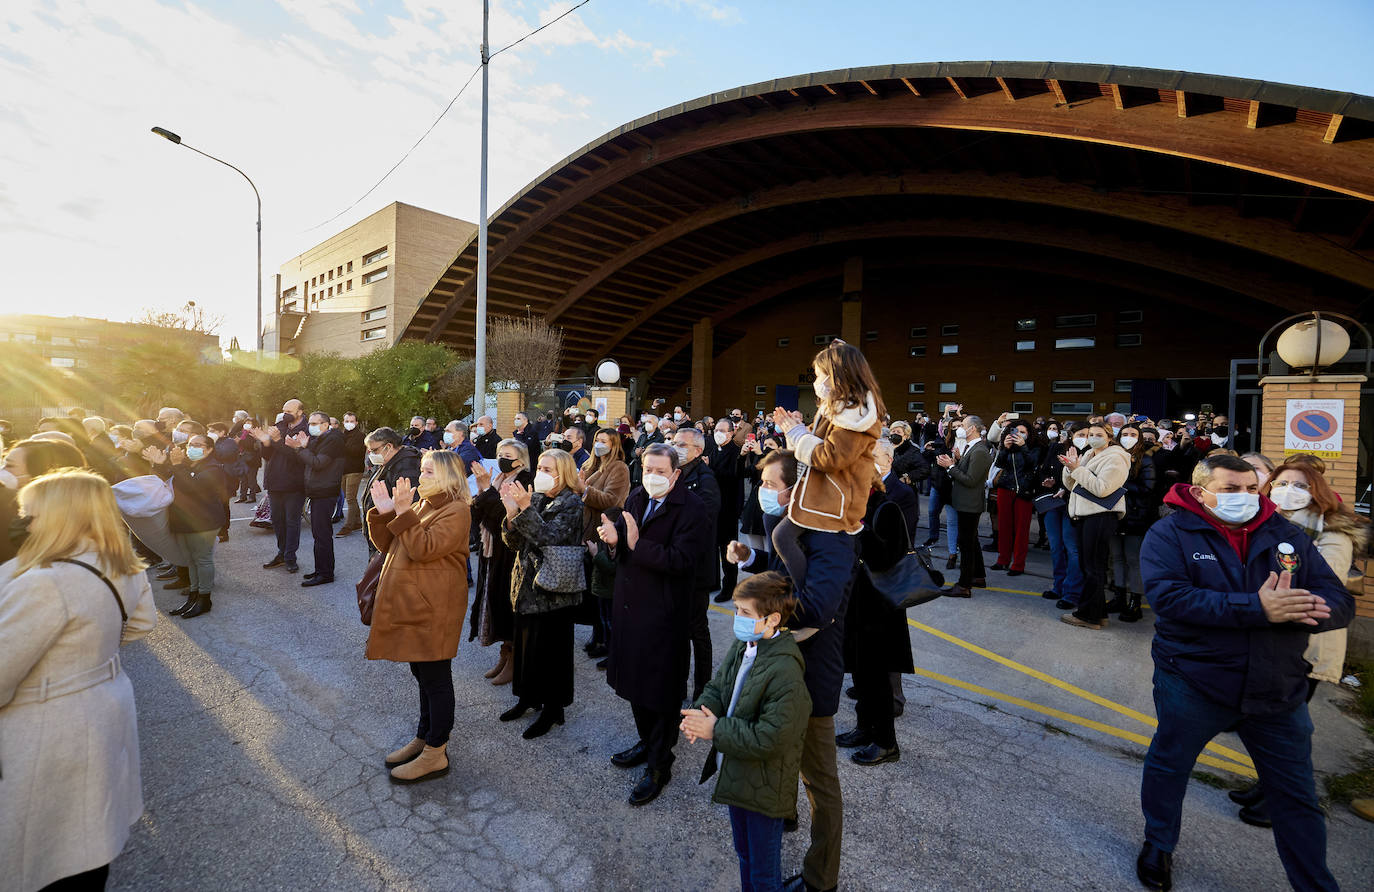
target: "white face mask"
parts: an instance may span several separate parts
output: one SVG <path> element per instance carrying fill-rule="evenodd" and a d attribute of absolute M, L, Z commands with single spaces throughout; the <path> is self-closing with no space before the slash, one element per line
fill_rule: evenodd
<path fill-rule="evenodd" d="M 730 433 L 721 431 L 714 432 L 714 441 L 719 446 L 723 446 L 730 441 L 732 435 Z"/>
<path fill-rule="evenodd" d="M 344 422 L 343 424 L 344 430 L 351 431 L 357 428 L 357 422 Z"/>
<path fill-rule="evenodd" d="M 1060 436 L 1060 431 L 1056 429 L 1052 429 L 1047 431 L 1045 435 L 1048 440 L 1054 441 L 1058 440 Z"/>
<path fill-rule="evenodd" d="M 597 456 L 606 456 L 610 451 L 610 445 L 603 442 L 598 442 L 593 444 L 593 453 Z"/>
<path fill-rule="evenodd" d="M 1311 493 L 1292 484 L 1276 484 L 1271 490 L 1270 498 L 1280 510 L 1287 512 L 1297 511 L 1307 507 L 1311 502 Z"/>
<path fill-rule="evenodd" d="M 18 489 L 18 483 L 17 479 L 13 473 L 6 469 L 0 468 L 0 486 L 13 491 Z"/>
<path fill-rule="evenodd" d="M 967 430 L 961 427 L 956 430 L 955 435 L 956 439 L 961 440 L 967 440 Z"/>
<path fill-rule="evenodd" d="M 876 462 L 874 464 L 876 470 L 880 477 L 884 477 L 887 475 L 888 471 L 884 466 Z"/>
<path fill-rule="evenodd" d="M 679 412 L 675 412 L 673 416 L 674 420 L 678 422 L 681 422 L 683 418 L 683 413 Z"/>
<path fill-rule="evenodd" d="M 832 392 L 832 390 L 828 376 L 818 376 L 813 383 L 813 390 L 818 399 L 822 401 L 828 400 Z"/>
<path fill-rule="evenodd" d="M 679 462 L 679 465 L 686 464 L 689 460 L 689 447 L 684 446 L 675 445 L 672 447 L 677 454 Z"/>
<path fill-rule="evenodd" d="M 318 425 L 309 425 L 308 429 L 310 436 L 315 437 L 321 436 L 324 429 Z"/>
<path fill-rule="evenodd" d="M 1137 437 L 1129 436 L 1120 438 L 1120 443 L 1123 448 L 1130 450 L 1134 448 L 1139 441 Z"/>
<path fill-rule="evenodd" d="M 379 466 L 385 464 L 386 458 L 382 455 L 376 452 L 369 452 L 368 458 L 372 465 Z"/>
<path fill-rule="evenodd" d="M 252 422 L 246 422 L 242 425 L 243 430 L 247 431 L 252 429 Z"/>
<path fill-rule="evenodd" d="M 186 442 L 189 438 L 189 434 L 179 430 L 175 430 L 172 435 L 172 441 L 178 444 Z"/>
<path fill-rule="evenodd" d="M 1079 450 L 1084 450 L 1088 444 L 1087 438 L 1083 436 L 1076 436 L 1072 438 L 1072 445 Z"/>
<path fill-rule="evenodd" d="M 1212 434 L 1211 439 L 1215 446 L 1220 447 L 1224 447 L 1226 443 L 1226 437 L 1218 434 Z"/>
<path fill-rule="evenodd" d="M 539 471 L 534 475 L 533 485 L 534 491 L 541 494 L 549 492 L 554 486 L 556 481 L 553 476 L 543 471 Z"/>
<path fill-rule="evenodd" d="M 642 479 L 643 486 L 647 493 L 652 499 L 656 499 L 660 498 L 667 493 L 671 485 L 668 477 L 657 474 L 645 474 Z"/>

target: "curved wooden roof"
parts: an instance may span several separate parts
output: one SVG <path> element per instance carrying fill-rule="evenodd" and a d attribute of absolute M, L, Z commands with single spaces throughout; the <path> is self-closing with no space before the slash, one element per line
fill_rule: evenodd
<path fill-rule="evenodd" d="M 535 312 L 566 328 L 566 372 L 613 354 L 630 374 L 686 378 L 693 323 L 713 318 L 717 353 L 738 339 L 727 324 L 740 311 L 829 278 L 840 278 L 845 256 L 860 252 L 880 265 L 1002 267 L 1090 280 L 1114 289 L 1191 305 L 1226 302 L 1238 309 L 1353 311 L 1374 289 L 1374 98 L 1265 82 L 1147 69 L 1053 63 L 980 62 L 898 65 L 803 75 L 712 94 L 625 124 L 561 162 L 507 203 L 490 221 L 490 314 Z M 464 244 L 411 318 L 403 336 L 473 349 L 476 239 Z"/>

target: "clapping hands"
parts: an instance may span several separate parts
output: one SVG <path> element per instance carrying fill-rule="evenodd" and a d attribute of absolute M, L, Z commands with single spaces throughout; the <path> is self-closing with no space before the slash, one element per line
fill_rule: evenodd
<path fill-rule="evenodd" d="M 680 729 L 686 736 L 689 743 L 694 743 L 698 740 L 712 740 L 717 717 L 707 707 L 703 706 L 699 709 L 684 709 L 680 711 L 683 718 L 680 724 Z"/>
<path fill-rule="evenodd" d="M 385 482 L 379 478 L 371 484 L 370 491 L 374 505 L 380 513 L 385 514 L 394 512 L 395 506 L 393 499 L 388 491 Z"/>
<path fill-rule="evenodd" d="M 414 491 L 408 478 L 399 478 L 394 486 L 392 498 L 394 505 L 394 509 L 398 516 L 410 510 L 414 499 Z"/>

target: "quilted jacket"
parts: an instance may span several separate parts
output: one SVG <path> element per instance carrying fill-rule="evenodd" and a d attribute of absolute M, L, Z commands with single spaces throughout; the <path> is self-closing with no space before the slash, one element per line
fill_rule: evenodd
<path fill-rule="evenodd" d="M 533 494 L 530 506 L 503 525 L 503 540 L 517 555 L 511 581 L 511 600 L 513 609 L 519 614 L 538 614 L 581 604 L 582 592 L 567 593 L 548 591 L 535 585 L 535 579 L 542 556 L 541 548 L 545 546 L 581 546 L 583 526 L 583 503 L 579 494 L 565 488 L 552 499 L 540 493 Z"/>

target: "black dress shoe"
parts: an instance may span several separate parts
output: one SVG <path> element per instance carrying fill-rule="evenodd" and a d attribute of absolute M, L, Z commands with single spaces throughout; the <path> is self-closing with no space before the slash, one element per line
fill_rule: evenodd
<path fill-rule="evenodd" d="M 599 645 L 594 641 L 590 641 L 585 644 L 583 648 L 584 652 L 590 655 L 592 650 Z"/>
<path fill-rule="evenodd" d="M 333 583 L 334 579 L 333 576 L 320 575 L 317 574 L 306 577 L 301 584 L 302 587 L 309 587 Z"/>
<path fill-rule="evenodd" d="M 1167 892 L 1172 888 L 1172 853 L 1160 851 L 1153 844 L 1145 842 L 1137 859 L 1137 875 L 1140 882 L 1145 888 Z"/>
<path fill-rule="evenodd" d="M 522 734 L 523 739 L 530 740 L 543 736 L 552 728 L 554 724 L 563 725 L 565 720 L 563 707 L 550 707 L 542 710 L 534 721 Z"/>
<path fill-rule="evenodd" d="M 788 833 L 797 832 L 799 825 L 797 818 L 789 818 L 784 819 L 783 828 L 784 833 Z"/>
<path fill-rule="evenodd" d="M 199 593 L 190 607 L 180 615 L 183 619 L 187 619 L 199 616 L 203 614 L 211 612 L 212 607 L 211 596 L 207 593 Z"/>
<path fill-rule="evenodd" d="M 729 602 L 733 599 L 733 593 L 723 590 L 713 597 L 713 602 L 722 604 Z"/>
<path fill-rule="evenodd" d="M 587 656 L 592 659 L 600 659 L 608 656 L 609 650 L 605 644 L 598 644 L 587 651 Z"/>
<path fill-rule="evenodd" d="M 297 573 L 299 569 L 298 565 L 294 562 L 289 562 L 285 564 L 286 571 L 293 574 Z"/>
<path fill-rule="evenodd" d="M 516 720 L 522 717 L 528 711 L 541 708 L 538 704 L 533 704 L 523 701 L 519 701 L 516 705 L 500 714 L 499 720 L 503 722 L 508 722 Z"/>
<path fill-rule="evenodd" d="M 1007 577 L 1018 577 L 1024 574 L 1024 570 L 1007 570 Z"/>
<path fill-rule="evenodd" d="M 994 564 L 990 567 L 988 569 L 1001 572 L 1007 571 L 1008 567 L 999 563 Z"/>
<path fill-rule="evenodd" d="M 177 567 L 168 565 L 170 566 L 158 573 L 154 578 L 158 580 L 167 580 L 176 578 L 178 574 Z"/>
<path fill-rule="evenodd" d="M 285 563 L 283 555 L 278 554 L 268 562 L 262 565 L 264 569 L 271 569 L 282 565 Z"/>
<path fill-rule="evenodd" d="M 1232 802 L 1242 806 L 1253 806 L 1258 803 L 1263 801 L 1265 797 L 1258 783 L 1257 783 L 1245 789 L 1228 791 L 1228 796 Z"/>
<path fill-rule="evenodd" d="M 650 802 L 657 798 L 671 778 L 670 772 L 648 769 L 640 780 L 631 791 L 628 801 L 632 806 L 641 806 Z"/>
<path fill-rule="evenodd" d="M 1239 810 L 1238 816 L 1243 822 L 1252 826 L 1263 828 L 1271 828 L 1273 824 L 1266 802 L 1262 799 L 1253 805 L 1245 806 Z"/>
<path fill-rule="evenodd" d="M 858 700 L 857 688 L 851 685 L 845 689 L 845 696 L 852 700 Z"/>
<path fill-rule="evenodd" d="M 1065 610 L 1072 610 L 1076 609 L 1078 605 L 1066 599 L 1061 599 L 1055 603 L 1056 609 Z"/>
<path fill-rule="evenodd" d="M 607 670 L 609 663 L 609 657 L 606 657 L 597 662 L 596 667 L 599 670 Z"/>
<path fill-rule="evenodd" d="M 872 739 L 869 733 L 859 727 L 845 733 L 836 736 L 836 746 L 843 748 L 851 748 L 864 747 L 872 743 Z"/>
<path fill-rule="evenodd" d="M 186 599 L 184 603 L 178 607 L 168 611 L 168 615 L 174 615 L 178 616 L 183 614 L 193 606 L 199 593 L 193 589 L 186 592 Z"/>
<path fill-rule="evenodd" d="M 876 743 L 871 743 L 851 754 L 851 761 L 859 765 L 870 766 L 900 760 L 900 752 L 899 747 L 885 748 Z"/>
<path fill-rule="evenodd" d="M 966 586 L 956 585 L 942 591 L 943 596 L 955 598 L 971 598 L 972 593 L 970 588 Z"/>
<path fill-rule="evenodd" d="M 928 548 L 937 544 L 938 539 L 933 537 L 926 539 L 922 546 Z"/>
<path fill-rule="evenodd" d="M 647 747 L 641 740 L 626 750 L 612 755 L 611 760 L 612 764 L 618 767 L 627 768 L 633 767 L 643 764 L 647 761 Z"/>
<path fill-rule="evenodd" d="M 1050 590 L 1042 592 L 1041 598 L 1052 600 L 1057 600 L 1061 597 L 1057 591 Z"/>

